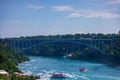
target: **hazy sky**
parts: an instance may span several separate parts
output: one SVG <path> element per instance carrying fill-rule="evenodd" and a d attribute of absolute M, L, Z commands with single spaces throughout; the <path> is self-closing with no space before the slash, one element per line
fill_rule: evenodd
<path fill-rule="evenodd" d="M 0 37 L 13 37 L 24 36 L 43 35 L 67 34 L 84 33 L 118 33 L 118 32 L 120 29 L 120 0 L 0 0 Z"/>

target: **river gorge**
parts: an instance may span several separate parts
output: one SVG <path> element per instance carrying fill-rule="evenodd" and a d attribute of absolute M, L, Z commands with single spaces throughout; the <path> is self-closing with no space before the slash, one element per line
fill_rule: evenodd
<path fill-rule="evenodd" d="M 39 80 L 120 80 L 120 67 L 110 67 L 103 64 L 87 62 L 78 60 L 73 60 L 65 58 L 52 58 L 36 56 L 28 56 L 30 59 L 31 60 L 20 64 L 19 65 L 18 67 L 24 72 L 28 73 L 29 74 L 37 75 L 41 75 L 41 79 Z M 54 79 L 50 78 L 51 74 L 53 74 L 54 73 L 61 73 L 66 75 L 68 77 L 64 79 Z M 87 72 L 81 72 L 78 70 L 82 67 L 83 67 L 87 68 Z"/>

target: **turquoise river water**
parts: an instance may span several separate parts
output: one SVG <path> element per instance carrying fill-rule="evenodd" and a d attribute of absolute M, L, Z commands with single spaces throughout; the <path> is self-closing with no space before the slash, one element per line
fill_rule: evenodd
<path fill-rule="evenodd" d="M 50 58 L 34 56 L 28 56 L 30 59 L 30 61 L 19 64 L 19 66 L 18 66 L 22 71 L 28 73 L 26 74 L 41 75 L 41 79 L 39 80 L 120 80 L 120 67 L 116 67 L 116 68 L 109 67 L 103 64 L 93 63 L 76 60 L 72 60 L 63 58 Z M 64 79 L 54 79 L 50 78 L 51 74 L 53 74 L 54 73 L 62 73 L 66 75 L 68 77 Z M 87 68 L 87 72 L 81 72 L 78 70 L 82 67 L 83 67 Z"/>

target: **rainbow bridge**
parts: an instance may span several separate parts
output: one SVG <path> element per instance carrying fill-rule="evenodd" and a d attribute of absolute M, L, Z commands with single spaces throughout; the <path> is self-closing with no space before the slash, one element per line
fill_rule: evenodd
<path fill-rule="evenodd" d="M 105 47 L 106 45 L 110 45 L 115 41 L 112 39 L 96 39 L 85 38 L 81 39 L 59 39 L 47 40 L 33 39 L 10 39 L 5 41 L 9 44 L 10 48 L 20 53 L 21 53 L 32 48 L 43 45 L 53 43 L 70 43 L 84 46 L 88 47 L 100 52 L 101 53 L 105 53 Z"/>

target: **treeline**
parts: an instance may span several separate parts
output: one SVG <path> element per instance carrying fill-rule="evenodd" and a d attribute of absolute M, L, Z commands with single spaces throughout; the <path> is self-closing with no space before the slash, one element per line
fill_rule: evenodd
<path fill-rule="evenodd" d="M 92 33 L 94 34 L 87 33 L 89 34 L 85 34 L 81 33 L 83 34 L 72 34 L 58 35 L 60 34 L 56 35 L 50 35 L 46 36 L 42 35 L 36 36 L 30 36 L 15 38 L 8 38 L 9 39 L 38 39 L 42 40 L 55 39 L 80 39 L 85 38 L 98 39 L 120 39 L 120 34 L 104 34 L 100 33 L 96 34 Z M 6 39 L 7 39 L 7 38 L 6 38 Z"/>

